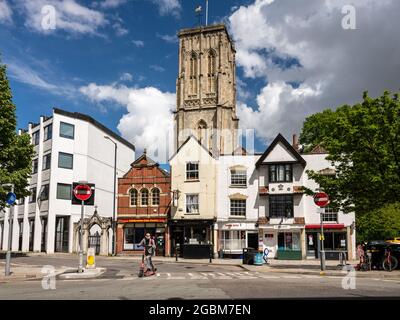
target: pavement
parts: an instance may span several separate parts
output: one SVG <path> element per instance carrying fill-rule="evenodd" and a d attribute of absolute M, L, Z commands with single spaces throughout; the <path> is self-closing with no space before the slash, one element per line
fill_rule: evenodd
<path fill-rule="evenodd" d="M 92 278 L 78 279 L 65 279 L 65 275 L 75 272 L 78 264 L 78 256 L 74 254 L 13 254 L 11 269 L 14 273 L 13 278 L 4 279 L 3 272 L 0 277 L 0 300 L 15 299 L 39 299 L 43 300 L 62 299 L 89 299 L 93 300 L 114 299 L 120 300 L 141 299 L 208 299 L 305 298 L 343 298 L 366 297 L 383 297 L 400 298 L 400 271 L 353 273 L 340 272 L 336 275 L 326 274 L 322 277 L 319 273 L 319 261 L 285 261 L 271 260 L 269 266 L 252 266 L 242 265 L 240 260 L 232 259 L 226 260 L 214 259 L 211 264 L 207 259 L 186 260 L 180 258 L 177 263 L 174 258 L 154 257 L 154 262 L 159 271 L 155 276 L 139 278 L 138 274 L 141 256 L 118 257 L 106 257 L 96 256 L 96 265 L 101 271 Z M 338 262 L 326 261 L 330 272 L 338 272 L 335 268 Z M 0 268 L 4 268 L 4 258 L 0 253 Z M 385 274 L 390 274 L 393 278 L 384 278 Z"/>
<path fill-rule="evenodd" d="M 36 253 L 15 253 L 11 262 L 18 261 L 11 264 L 12 275 L 7 277 L 2 272 L 0 275 L 0 283 L 15 281 L 22 281 L 36 279 L 41 279 L 50 273 L 65 279 L 92 278 L 100 277 L 107 272 L 107 263 L 122 261 L 129 262 L 134 261 L 138 266 L 141 260 L 141 256 L 96 257 L 96 261 L 99 261 L 98 266 L 103 267 L 81 274 L 76 274 L 76 268 L 70 264 L 77 259 L 77 254 L 68 254 L 58 253 L 54 254 Z M 358 261 L 350 261 L 347 266 L 338 267 L 338 261 L 326 260 L 326 270 L 321 273 L 319 260 L 278 260 L 270 259 L 268 265 L 264 264 L 260 266 L 242 264 L 242 259 L 212 259 L 212 262 L 208 259 L 188 259 L 178 258 L 177 262 L 175 257 L 156 257 L 152 258 L 155 263 L 172 264 L 197 265 L 208 266 L 230 266 L 239 268 L 243 271 L 262 273 L 299 274 L 304 275 L 333 276 L 341 277 L 349 273 L 349 267 L 357 265 Z M 367 271 L 369 272 L 354 271 L 357 277 L 362 278 L 400 279 L 400 270 L 395 270 L 391 272 L 379 271 Z M 4 270 L 4 258 L 0 253 L 0 268 Z M 47 267 L 41 262 L 49 262 Z"/>

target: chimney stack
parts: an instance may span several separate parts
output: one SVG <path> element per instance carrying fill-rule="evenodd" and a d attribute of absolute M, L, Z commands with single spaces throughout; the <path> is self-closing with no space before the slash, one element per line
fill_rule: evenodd
<path fill-rule="evenodd" d="M 298 139 L 296 134 L 293 134 L 292 144 L 293 148 L 297 151 L 299 151 L 299 146 Z"/>

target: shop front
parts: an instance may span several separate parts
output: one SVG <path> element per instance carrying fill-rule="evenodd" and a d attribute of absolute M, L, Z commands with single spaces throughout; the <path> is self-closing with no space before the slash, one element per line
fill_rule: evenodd
<path fill-rule="evenodd" d="M 147 232 L 156 240 L 156 255 L 160 256 L 164 256 L 166 252 L 166 239 L 168 239 L 168 232 L 167 219 L 163 218 L 151 218 L 147 219 L 118 219 L 117 242 L 117 254 L 141 254 L 143 251 L 143 247 L 139 245 Z"/>
<path fill-rule="evenodd" d="M 235 258 L 241 256 L 244 248 L 249 248 L 258 249 L 258 231 L 254 223 L 232 222 L 227 223 L 219 222 L 218 225 L 218 251 L 219 257 L 224 258 Z"/>
<path fill-rule="evenodd" d="M 263 237 L 263 246 L 264 250 L 268 248 L 268 258 L 272 258 L 284 260 L 301 260 L 303 256 L 302 243 L 302 235 L 304 232 L 304 227 L 299 227 L 283 225 L 276 225 L 262 228 L 260 233 Z"/>
<path fill-rule="evenodd" d="M 175 256 L 176 252 L 180 256 L 186 258 L 209 258 L 212 253 L 214 240 L 213 237 L 213 230 L 214 220 L 185 220 L 174 220 L 170 221 L 171 239 L 171 255 Z"/>
<path fill-rule="evenodd" d="M 339 260 L 339 256 L 340 252 L 346 252 L 346 258 L 348 258 L 348 235 L 347 228 L 342 224 L 324 224 L 324 245 L 325 255 L 327 260 Z M 319 254 L 321 246 L 320 235 L 321 237 L 321 229 L 320 225 L 306 225 L 306 237 L 307 257 L 312 258 L 319 259 Z"/>

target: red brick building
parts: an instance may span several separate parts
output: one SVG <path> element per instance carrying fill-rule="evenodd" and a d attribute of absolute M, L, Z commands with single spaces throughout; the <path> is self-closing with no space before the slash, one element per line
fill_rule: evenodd
<path fill-rule="evenodd" d="M 141 254 L 143 249 L 137 245 L 143 239 L 146 232 L 151 232 L 149 233 L 157 239 L 157 255 L 169 255 L 169 232 L 167 223 L 169 215 L 171 198 L 170 189 L 171 189 L 170 176 L 168 172 L 159 167 L 159 164 L 148 157 L 145 151 L 142 155 L 131 164 L 131 168 L 123 177 L 118 179 L 118 205 L 117 228 L 117 254 L 132 254 L 136 253 Z"/>

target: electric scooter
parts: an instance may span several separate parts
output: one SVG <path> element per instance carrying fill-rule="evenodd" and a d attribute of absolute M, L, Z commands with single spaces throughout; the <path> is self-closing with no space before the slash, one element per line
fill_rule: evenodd
<path fill-rule="evenodd" d="M 149 269 L 145 270 L 145 264 L 144 262 L 145 256 L 146 255 L 142 254 L 142 258 L 138 275 L 138 277 L 146 277 L 150 276 L 155 275 L 156 267 L 154 271 Z"/>

